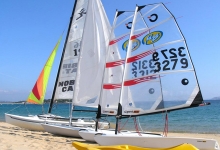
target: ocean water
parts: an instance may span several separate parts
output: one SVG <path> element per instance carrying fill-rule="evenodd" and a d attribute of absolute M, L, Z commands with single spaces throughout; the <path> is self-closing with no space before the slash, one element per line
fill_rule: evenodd
<path fill-rule="evenodd" d="M 168 132 L 176 132 L 199 133 L 213 133 L 220 134 L 220 100 L 216 100 L 214 101 L 210 101 L 211 105 L 192 108 L 180 110 L 178 110 L 168 113 Z M 43 113 L 42 106 L 38 105 L 34 105 L 28 104 L 30 105 L 18 104 L 0 104 L 0 121 L 4 121 L 4 113 L 8 113 L 13 114 L 26 116 L 29 115 L 35 115 Z M 150 131 L 163 132 L 164 128 L 165 118 L 165 113 L 151 115 L 136 117 L 140 125 L 138 130 Z M 52 113 L 60 116 L 69 117 L 70 104 L 57 104 L 53 109 Z M 134 118 L 129 118 L 127 119 L 122 119 L 120 123 L 120 127 L 131 130 L 135 130 Z M 72 113 L 74 117 L 89 117 L 95 119 L 96 113 L 94 112 L 81 112 L 77 111 Z M 115 117 L 106 117 L 105 119 L 110 122 L 115 123 Z M 43 104 L 44 112 L 47 112 L 48 104 Z M 86 108 L 76 107 L 75 109 L 88 109 Z"/>

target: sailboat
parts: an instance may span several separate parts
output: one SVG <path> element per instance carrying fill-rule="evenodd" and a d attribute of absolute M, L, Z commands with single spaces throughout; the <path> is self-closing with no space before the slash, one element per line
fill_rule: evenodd
<path fill-rule="evenodd" d="M 49 79 L 50 73 L 53 63 L 55 57 L 59 46 L 60 45 L 61 37 L 60 38 L 55 47 L 51 53 L 49 58 L 48 59 L 35 84 L 27 100 L 28 103 L 39 104 L 43 104 L 44 102 L 44 98 L 46 91 L 47 84 Z M 29 117 L 14 115 L 6 113 L 5 114 L 5 118 L 6 122 L 16 126 L 22 127 L 27 129 L 34 130 L 43 131 L 43 129 L 39 123 L 41 123 L 45 121 L 45 118 L 53 118 L 62 119 L 62 117 L 49 114 L 37 116 L 27 116 Z"/>
<path fill-rule="evenodd" d="M 107 55 L 106 57 L 106 61 L 104 75 L 102 85 L 103 83 L 102 88 L 100 94 L 100 99 L 98 108 L 99 112 L 97 114 L 97 122 L 101 117 L 101 111 L 105 112 L 105 114 L 111 116 L 115 116 L 117 113 L 118 105 L 118 101 L 120 94 L 121 89 L 122 77 L 124 69 L 124 65 L 127 47 L 128 45 L 128 39 L 130 35 L 130 27 L 132 20 L 134 16 L 134 11 L 118 11 L 117 9 L 115 16 L 111 32 L 111 36 L 109 42 Z M 82 138 L 86 140 L 86 141 L 95 142 L 94 138 L 95 134 L 101 133 L 114 134 L 115 134 L 115 130 L 114 129 L 106 130 L 102 130 L 80 129 L 79 134 Z M 117 134 L 127 134 L 138 135 L 134 132 L 131 132 L 127 130 L 119 130 L 121 131 Z M 138 47 L 139 43 L 138 42 L 140 41 L 137 41 L 133 42 L 133 49 L 134 51 Z M 161 136 L 163 135 L 157 134 L 149 134 L 149 133 L 146 135 L 157 136 Z M 147 134 L 145 133 L 141 133 L 145 135 Z"/>
<path fill-rule="evenodd" d="M 153 137 L 141 135 L 139 136 L 135 136 L 127 134 L 118 134 L 117 124 L 119 119 L 123 116 L 137 116 L 146 115 L 195 107 L 199 106 L 203 101 L 201 92 L 194 67 L 191 59 L 185 39 L 174 17 L 163 3 L 159 3 L 136 7 L 135 14 L 132 22 L 131 31 L 127 51 L 120 95 L 116 120 L 115 134 L 97 134 L 94 138 L 99 145 L 118 145 L 129 144 L 134 146 L 156 148 L 163 148 L 176 146 L 184 143 L 188 143 L 193 145 L 199 149 L 204 150 L 210 149 L 215 150 L 220 148 L 217 141 L 213 139 L 199 138 L 175 137 Z M 133 46 L 132 42 L 137 40 L 142 42 L 136 50 L 132 50 Z M 101 113 L 105 114 L 104 109 Z M 106 105 L 103 106 L 105 110 Z"/>
<path fill-rule="evenodd" d="M 77 72 L 75 81 L 73 98 L 72 103 L 72 110 L 74 110 L 74 106 L 97 107 L 100 95 L 101 86 L 103 73 L 105 62 L 106 54 L 109 38 L 110 29 L 111 29 L 108 19 L 105 13 L 104 9 L 100 0 L 86 0 L 82 1 L 76 1 L 76 11 L 84 10 L 87 15 L 80 19 L 85 19 L 85 23 L 83 28 L 82 37 L 80 48 L 80 53 Z M 84 127 L 74 126 L 71 120 L 72 116 L 70 116 L 70 121 L 69 125 L 55 124 L 47 123 L 49 124 L 42 124 L 44 130 L 50 133 L 55 134 L 66 136 L 76 137 L 80 137 L 78 131 Z M 106 126 L 104 122 L 99 122 L 99 126 Z M 73 24 L 78 24 L 78 20 L 74 20 Z M 85 128 L 89 129 L 93 130 L 93 128 Z"/>
<path fill-rule="evenodd" d="M 85 22 L 86 11 L 83 7 L 85 1 L 79 0 L 75 3 L 70 20 L 69 27 L 67 34 L 65 43 L 62 54 L 60 63 L 54 88 L 51 102 L 48 110 L 48 114 L 39 115 L 31 116 L 20 116 L 6 113 L 5 118 L 6 122 L 11 124 L 31 130 L 44 131 L 44 129 L 41 124 L 46 122 L 51 123 L 56 123 L 69 124 L 69 119 L 51 114 L 53 103 L 56 99 L 72 99 L 73 95 L 77 68 L 79 55 L 82 36 L 83 29 Z M 35 85 L 29 97 L 28 98 L 27 102 L 32 103 L 39 104 L 43 104 L 44 100 L 44 96 L 46 91 L 46 87 L 50 72 L 49 69 L 51 69 L 53 62 L 60 40 L 59 41 L 52 53 L 46 64 Z M 91 126 L 95 124 L 95 121 L 91 120 L 91 121 L 84 122 L 84 120 L 76 118 L 72 124 L 82 126 Z M 75 6 L 77 2 L 78 6 Z"/>

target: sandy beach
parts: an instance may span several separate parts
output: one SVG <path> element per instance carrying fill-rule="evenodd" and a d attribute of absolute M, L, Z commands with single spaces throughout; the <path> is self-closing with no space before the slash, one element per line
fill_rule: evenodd
<path fill-rule="evenodd" d="M 79 141 L 86 142 L 82 139 L 74 138 L 57 136 L 46 132 L 43 132 L 31 131 L 14 126 L 4 122 L 0 122 L 0 150 L 52 150 L 63 150 L 61 149 L 70 150 L 74 150 L 76 149 L 72 146 L 72 142 L 77 141 Z M 200 134 L 192 133 L 194 134 L 188 133 L 168 133 L 168 136 L 174 136 L 191 137 L 208 138 L 217 140 L 219 144 L 220 142 L 220 134 Z"/>

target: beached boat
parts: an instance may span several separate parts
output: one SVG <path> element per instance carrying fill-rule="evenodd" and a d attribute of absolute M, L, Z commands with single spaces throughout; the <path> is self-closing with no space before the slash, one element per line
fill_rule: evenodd
<path fill-rule="evenodd" d="M 120 92 L 121 88 L 122 78 L 124 67 L 124 63 L 126 51 L 128 45 L 128 39 L 130 35 L 130 24 L 127 22 L 132 22 L 133 17 L 134 15 L 134 11 L 116 11 L 116 12 L 112 28 L 111 33 L 110 41 L 108 47 L 108 52 L 106 58 L 106 62 L 103 80 L 103 87 L 100 94 L 101 95 L 98 108 L 98 112 L 96 118 L 97 118 L 97 122 L 98 124 L 100 117 L 101 119 L 101 110 L 104 108 L 104 112 L 109 112 L 108 115 L 113 115 L 114 117 L 117 113 L 118 99 L 120 96 Z M 84 129 L 80 130 L 79 133 L 80 136 L 87 141 L 94 142 L 95 142 L 94 138 L 95 134 L 99 133 L 106 134 L 104 133 L 111 134 L 115 134 L 115 130 L 98 130 L 96 127 L 96 130 Z M 121 131 L 117 134 L 127 134 L 135 136 L 139 135 L 138 134 L 137 132 L 132 132 L 124 130 L 118 129 Z M 156 134 L 148 132 L 142 132 L 142 136 L 153 136 L 151 137 L 159 136 L 163 136 L 160 134 Z M 133 44 L 133 50 L 137 49 L 139 44 L 138 42 L 140 41 L 134 41 Z M 120 52 L 118 56 L 114 56 L 117 54 L 114 52 Z M 102 107 L 102 105 L 107 106 L 107 107 Z"/>
<path fill-rule="evenodd" d="M 58 116 L 51 114 L 53 103 L 56 99 L 72 99 L 73 95 L 77 68 L 81 42 L 85 20 L 86 12 L 84 8 L 84 1 L 80 0 L 78 2 L 78 6 L 74 5 L 74 9 L 71 16 L 70 21 L 65 43 L 63 50 L 61 59 L 58 71 L 53 93 L 48 112 L 48 114 L 37 115 L 31 116 L 32 115 L 26 116 L 22 116 L 6 113 L 5 118 L 6 122 L 17 126 L 32 130 L 45 131 L 41 124 L 46 122 L 48 123 L 52 123 L 69 124 L 69 118 L 65 118 L 60 116 Z M 28 98 L 27 102 L 32 103 L 39 104 L 43 104 L 45 92 L 46 92 L 47 82 L 49 78 L 50 72 L 57 49 L 61 39 L 59 39 L 56 46 L 52 52 L 39 77 L 33 89 Z M 95 120 L 88 120 L 85 121 L 79 118 L 80 119 L 71 119 L 72 125 L 78 126 L 79 125 L 91 126 L 95 125 Z M 84 91 L 88 93 L 88 90 Z M 90 39 L 87 40 L 90 41 Z"/>
<path fill-rule="evenodd" d="M 56 53 L 58 49 L 59 43 L 60 45 L 61 38 L 60 38 L 52 52 L 43 69 L 40 74 L 27 100 L 27 102 L 37 104 L 43 104 L 47 85 L 50 73 Z M 43 131 L 43 127 L 39 124 L 46 121 L 47 119 L 56 117 L 61 119 L 63 117 L 53 115 L 51 114 L 41 115 L 41 117 L 37 116 L 27 116 L 29 117 L 14 115 L 6 113 L 5 114 L 5 120 L 7 123 L 28 129 L 33 130 Z"/>
<path fill-rule="evenodd" d="M 111 28 L 107 17 L 105 13 L 104 9 L 100 0 L 86 0 L 82 1 L 78 0 L 80 1 L 76 1 L 76 14 L 82 10 L 88 15 L 82 16 L 80 20 L 73 20 L 73 24 L 77 25 L 78 27 L 79 21 L 84 20 L 85 24 L 81 27 L 83 30 L 81 43 L 80 48 L 80 60 L 79 58 L 77 73 L 74 88 L 75 88 L 73 96 L 71 113 L 73 109 L 74 111 L 74 106 L 97 107 L 98 105 L 100 94 L 102 79 L 104 69 L 106 54 L 109 38 L 110 30 Z M 72 117 L 70 113 L 70 123 L 68 126 L 60 124 L 42 124 L 45 130 L 45 131 L 49 132 L 53 134 L 57 134 L 65 136 L 80 137 L 78 133 L 80 129 L 79 127 L 72 126 L 71 121 Z M 108 123 L 103 122 L 99 122 L 99 129 L 109 125 Z M 92 130 L 91 127 L 87 129 Z"/>
<path fill-rule="evenodd" d="M 193 145 L 199 149 L 204 150 L 210 149 L 215 150 L 220 149 L 217 141 L 213 139 L 199 138 L 175 137 L 166 137 L 166 133 L 168 130 L 167 121 L 167 114 L 166 117 L 165 132 L 164 137 L 155 137 L 135 136 L 127 134 L 117 134 L 118 130 L 118 122 L 121 117 L 126 116 L 137 116 L 153 114 L 189 108 L 196 107 L 203 103 L 203 99 L 195 71 L 188 49 L 185 39 L 174 17 L 166 7 L 161 3 L 136 7 L 135 13 L 132 23 L 130 36 L 128 44 L 123 77 L 116 119 L 116 123 L 115 134 L 97 134 L 94 138 L 99 145 L 116 145 L 129 144 L 134 146 L 156 148 L 163 148 L 176 146 L 184 143 L 188 143 Z M 133 49 L 133 41 L 141 41 L 141 42 L 134 51 Z M 102 114 L 107 114 L 110 113 L 104 110 L 109 106 L 107 105 L 102 105 Z"/>

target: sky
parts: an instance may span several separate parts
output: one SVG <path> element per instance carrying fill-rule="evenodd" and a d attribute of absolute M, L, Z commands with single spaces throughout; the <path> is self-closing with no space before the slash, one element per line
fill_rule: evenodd
<path fill-rule="evenodd" d="M 46 61 L 59 38 L 62 33 L 67 30 L 71 14 L 75 0 L 56 0 L 50 1 L 40 0 L 36 1 L 26 0 L 21 0 L 17 1 L 11 0 L 0 0 L 0 101 L 17 101 L 26 100 L 36 81 Z M 121 10 L 134 10 L 136 5 L 144 5 L 154 3 L 163 2 L 176 18 L 179 25 L 185 37 L 192 60 L 195 68 L 202 94 L 204 99 L 209 99 L 220 96 L 220 70 L 219 66 L 220 62 L 220 50 L 218 44 L 220 43 L 220 39 L 219 35 L 220 31 L 219 25 L 220 21 L 220 12 L 219 8 L 220 4 L 220 0 L 145 0 L 102 0 L 103 5 L 110 22 L 112 25 L 116 9 Z M 62 50 L 63 48 L 66 32 L 65 32 L 52 69 L 45 98 L 47 99 L 51 98 Z"/>

